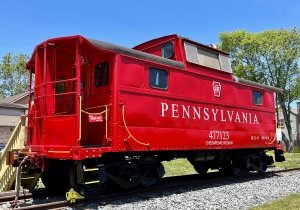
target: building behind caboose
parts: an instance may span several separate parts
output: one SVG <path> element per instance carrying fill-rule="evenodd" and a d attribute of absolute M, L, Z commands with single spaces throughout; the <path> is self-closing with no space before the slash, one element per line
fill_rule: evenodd
<path fill-rule="evenodd" d="M 25 93 L 18 94 L 14 96 L 8 97 L 0 100 L 0 151 L 5 146 L 11 135 L 21 116 L 21 115 L 26 114 L 28 101 L 29 92 L 23 92 Z"/>
<path fill-rule="evenodd" d="M 292 146 L 300 147 L 300 122 L 299 124 L 300 118 L 300 102 L 298 102 L 297 105 L 297 109 L 292 109 L 290 113 L 291 126 L 292 134 L 292 139 L 289 141 L 293 142 Z M 279 109 L 279 118 L 278 127 L 281 128 L 283 134 L 283 138 L 289 139 L 288 131 L 287 130 L 284 120 L 283 114 L 281 109 Z"/>

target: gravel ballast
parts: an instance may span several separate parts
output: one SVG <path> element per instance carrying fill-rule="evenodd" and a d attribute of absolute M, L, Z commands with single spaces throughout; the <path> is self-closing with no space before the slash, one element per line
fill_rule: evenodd
<path fill-rule="evenodd" d="M 244 178 L 237 178 L 231 181 L 206 185 L 201 185 L 174 190 L 167 192 L 142 194 L 132 198 L 105 203 L 91 204 L 83 207 L 73 208 L 74 209 L 112 209 L 124 210 L 143 209 L 177 209 L 186 209 L 221 210 L 239 210 L 246 209 L 278 199 L 284 196 L 296 193 L 300 193 L 300 172 L 290 172 L 288 173 L 275 174 L 270 177 L 248 180 Z"/>

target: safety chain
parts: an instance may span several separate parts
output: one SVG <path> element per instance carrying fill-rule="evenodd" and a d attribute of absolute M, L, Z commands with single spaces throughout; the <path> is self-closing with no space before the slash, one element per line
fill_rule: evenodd
<path fill-rule="evenodd" d="M 106 123 L 105 130 L 106 128 L 105 134 L 105 138 L 108 139 L 108 109 L 109 105 L 100 105 L 102 106 L 91 107 L 87 109 L 93 109 L 98 108 L 105 107 L 105 110 L 101 112 L 96 112 L 96 113 L 85 111 L 87 110 L 82 110 L 81 108 L 81 112 L 86 114 L 89 115 L 101 115 L 105 113 L 105 125 Z"/>
<path fill-rule="evenodd" d="M 128 128 L 126 123 L 125 116 L 124 112 L 125 112 L 124 104 L 121 105 L 122 114 L 123 124 L 126 130 L 129 135 L 125 140 L 127 140 L 131 138 L 132 139 L 136 142 L 141 145 L 148 146 L 149 148 L 150 144 L 148 143 L 144 143 L 136 139 L 131 133 Z"/>

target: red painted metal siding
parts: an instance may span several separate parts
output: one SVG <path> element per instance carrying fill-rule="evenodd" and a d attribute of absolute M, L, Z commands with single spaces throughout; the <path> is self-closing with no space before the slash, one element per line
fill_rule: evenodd
<path fill-rule="evenodd" d="M 124 53 L 96 47 L 80 36 L 69 38 L 55 39 L 50 41 L 62 45 L 64 50 L 57 55 L 53 49 L 43 52 L 42 48 L 37 48 L 34 59 L 29 64 L 35 63 L 35 70 L 31 69 L 36 75 L 36 101 L 30 112 L 30 145 L 34 151 L 52 158 L 80 159 L 98 157 L 107 152 L 134 151 L 193 150 L 222 149 L 261 148 L 275 148 L 275 128 L 274 97 L 273 92 L 264 89 L 235 82 L 231 74 L 186 62 L 182 45 L 182 39 L 174 36 L 153 40 L 135 48 L 141 50 L 149 50 L 154 54 L 159 54 L 162 44 L 171 38 L 175 45 L 175 59 L 184 62 L 184 68 L 174 67 L 163 62 L 155 62 L 145 56 L 135 57 L 130 50 L 126 56 Z M 43 94 L 51 95 L 55 94 L 55 86 L 51 85 L 45 90 L 38 87 L 45 81 L 52 83 L 60 78 L 73 80 L 65 84 L 65 91 L 76 91 L 74 97 L 81 97 L 81 116 L 76 108 L 77 98 L 60 100 L 58 96 L 45 98 Z M 168 76 L 168 85 L 166 90 L 153 88 L 149 85 L 150 67 L 166 71 Z M 102 62 L 107 62 L 109 66 L 109 79 L 108 84 L 102 87 L 95 87 L 95 66 Z M 104 122 L 89 121 L 88 114 L 104 112 L 107 106 L 107 117 L 103 115 Z M 263 102 L 261 106 L 253 105 L 252 90 L 260 91 L 263 96 Z M 74 63 L 80 64 L 80 75 L 73 75 Z M 65 116 L 55 116 L 60 112 L 67 109 L 72 112 Z M 81 41 L 78 49 L 75 45 L 76 40 Z M 79 130 L 79 119 L 82 129 Z M 79 86 L 78 79 L 83 85 Z M 50 63 L 56 59 L 56 63 Z"/>

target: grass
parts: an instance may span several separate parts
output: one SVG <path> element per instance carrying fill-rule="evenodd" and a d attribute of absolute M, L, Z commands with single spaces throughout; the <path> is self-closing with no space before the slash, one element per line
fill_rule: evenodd
<path fill-rule="evenodd" d="M 252 208 L 249 210 L 295 210 L 300 208 L 300 194 L 295 194 L 293 195 L 287 196 L 278 200 L 273 202 L 267 203 L 263 205 Z"/>
<path fill-rule="evenodd" d="M 300 167 L 300 153 L 284 153 L 284 154 L 286 161 L 282 162 L 277 162 L 275 163 L 276 167 L 282 168 L 285 169 L 289 169 L 293 168 Z M 274 159 L 275 159 L 273 154 L 275 153 L 269 153 L 270 152 L 266 153 L 269 155 L 272 155 Z"/>
<path fill-rule="evenodd" d="M 188 160 L 181 158 L 170 161 L 163 161 L 163 164 L 166 172 L 165 177 L 176 176 L 178 176 L 190 174 L 195 174 L 197 173 L 189 162 Z M 275 163 L 276 167 L 286 169 L 300 167 L 300 153 L 285 153 L 284 155 L 286 159 L 286 161 L 282 162 L 277 162 Z M 266 154 L 271 155 L 272 155 L 275 160 L 273 152 L 269 152 Z"/>
<path fill-rule="evenodd" d="M 295 147 L 293 151 L 293 153 L 300 153 L 300 147 Z"/>
<path fill-rule="evenodd" d="M 165 177 L 176 176 L 178 176 L 190 174 L 195 174 L 197 173 L 189 162 L 188 160 L 181 158 L 170 161 L 163 161 L 163 164 L 166 172 Z M 275 163 L 276 167 L 286 169 L 300 167 L 300 153 L 285 153 L 284 155 L 286 159 L 286 161 L 282 162 L 277 162 Z M 272 155 L 275 160 L 273 152 L 269 152 L 266 154 L 271 155 Z"/>
<path fill-rule="evenodd" d="M 166 173 L 164 177 L 177 176 L 185 175 L 190 174 L 195 174 L 197 173 L 187 159 L 186 159 L 181 158 L 170 161 L 163 161 L 163 163 L 165 170 Z"/>

